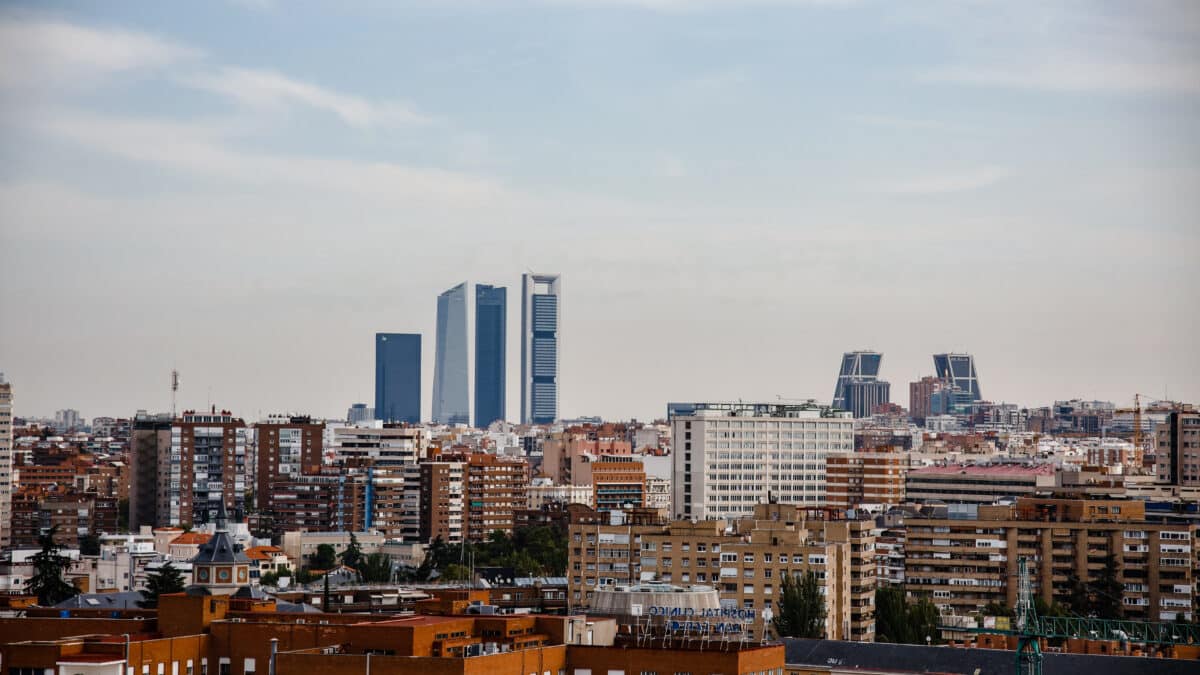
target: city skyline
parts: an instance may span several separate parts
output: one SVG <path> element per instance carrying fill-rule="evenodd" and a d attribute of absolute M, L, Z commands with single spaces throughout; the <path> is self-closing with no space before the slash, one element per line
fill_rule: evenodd
<path fill-rule="evenodd" d="M 464 277 L 513 287 L 523 269 L 554 270 L 571 285 L 562 331 L 560 416 L 651 417 L 669 400 L 826 398 L 836 355 L 865 343 L 887 354 L 893 397 L 932 369 L 929 354 L 964 350 L 979 359 L 988 399 L 1034 405 L 1075 397 L 1131 404 L 1133 395 L 1200 400 L 1200 269 L 1195 264 L 1200 171 L 1200 11 L 1194 2 L 1037 4 L 929 2 L 916 7 L 876 2 L 498 2 L 430 3 L 285 8 L 275 3 L 7 3 L 0 16 L 0 265 L 0 367 L 14 385 L 17 416 L 74 408 L 89 416 L 170 410 L 169 372 L 182 372 L 179 409 L 217 404 L 248 417 L 289 410 L 333 417 L 373 397 L 371 335 L 390 329 L 435 337 L 431 298 Z M 508 316 L 506 372 L 519 373 L 520 314 Z M 521 378 L 507 377 L 508 418 L 517 419 Z M 434 349 L 425 349 L 421 382 L 433 382 Z M 421 418 L 431 418 L 429 388 L 423 390 Z"/>

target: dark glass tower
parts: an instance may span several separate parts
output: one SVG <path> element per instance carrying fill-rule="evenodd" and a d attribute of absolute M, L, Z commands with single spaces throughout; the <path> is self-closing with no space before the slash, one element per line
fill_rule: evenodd
<path fill-rule="evenodd" d="M 475 426 L 485 428 L 496 420 L 504 420 L 506 416 L 506 321 L 507 312 L 506 288 L 480 284 L 475 285 L 475 374 L 474 419 Z"/>
<path fill-rule="evenodd" d="M 948 382 L 962 392 L 969 395 L 970 402 L 976 402 L 982 399 L 980 386 L 973 358 L 970 354 L 947 353 L 933 355 L 936 371 L 938 378 Z"/>
<path fill-rule="evenodd" d="M 851 382 L 872 382 L 878 380 L 882 357 L 881 353 L 866 351 L 846 352 L 843 357 L 832 403 L 832 407 L 844 410 L 850 410 L 846 388 Z"/>
<path fill-rule="evenodd" d="M 417 334 L 376 333 L 375 419 L 391 422 L 419 423 L 421 418 L 421 336 Z"/>

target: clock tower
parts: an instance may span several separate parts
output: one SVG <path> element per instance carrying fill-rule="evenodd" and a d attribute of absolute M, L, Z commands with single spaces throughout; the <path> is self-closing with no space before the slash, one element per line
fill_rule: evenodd
<path fill-rule="evenodd" d="M 200 546 L 198 554 L 191 560 L 193 571 L 193 584 L 190 592 L 201 591 L 213 595 L 231 595 L 250 583 L 249 578 L 250 561 L 236 542 L 229 536 L 224 499 L 221 499 L 217 515 L 215 532 L 208 542 Z"/>

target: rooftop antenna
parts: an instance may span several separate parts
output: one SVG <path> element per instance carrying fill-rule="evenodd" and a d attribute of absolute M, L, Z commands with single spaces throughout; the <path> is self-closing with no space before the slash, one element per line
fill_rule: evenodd
<path fill-rule="evenodd" d="M 172 369 L 171 374 L 171 388 L 172 406 L 171 410 L 173 419 L 176 415 L 176 398 L 179 387 L 179 373 L 177 369 Z"/>

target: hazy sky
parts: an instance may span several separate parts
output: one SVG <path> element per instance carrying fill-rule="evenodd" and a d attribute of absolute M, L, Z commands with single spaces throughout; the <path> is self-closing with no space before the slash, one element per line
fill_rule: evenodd
<path fill-rule="evenodd" d="M 377 331 L 425 333 L 425 416 L 429 415 L 436 294 L 464 280 L 509 285 L 509 418 L 519 416 L 519 278 L 523 270 L 563 273 L 562 415 L 662 416 L 667 400 L 831 398 L 841 351 L 880 349 L 895 401 L 907 405 L 907 382 L 932 371 L 931 353 L 956 349 L 975 353 L 985 398 L 1032 404 L 1077 396 L 1130 402 L 1134 393 L 1200 400 L 1200 2 L 968 2 L 593 0 L 284 3 L 261 0 L 228 3 L 5 3 L 0 11 L 0 368 L 15 385 L 16 414 L 43 415 L 70 406 L 90 417 L 169 407 L 169 371 L 182 371 L 181 406 L 221 405 L 249 418 L 281 410 L 340 416 L 351 402 L 373 400 L 373 334 Z"/>

